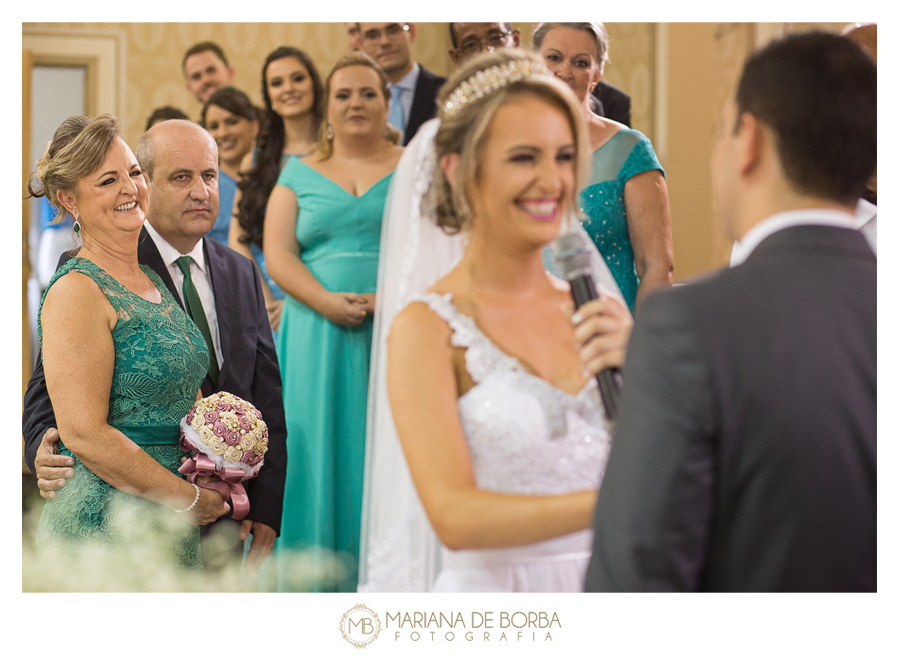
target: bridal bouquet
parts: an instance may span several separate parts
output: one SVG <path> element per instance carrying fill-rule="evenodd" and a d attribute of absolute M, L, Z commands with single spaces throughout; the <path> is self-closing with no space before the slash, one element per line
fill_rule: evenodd
<path fill-rule="evenodd" d="M 215 476 L 217 481 L 199 485 L 216 490 L 227 500 L 231 499 L 233 509 L 232 518 L 242 520 L 249 511 L 248 497 L 241 483 L 256 476 L 262 465 L 268 442 L 268 431 L 260 411 L 248 402 L 227 392 L 220 392 L 198 400 L 181 421 L 181 449 L 194 453 L 178 470 L 187 476 L 190 482 L 194 483 L 198 476 Z"/>

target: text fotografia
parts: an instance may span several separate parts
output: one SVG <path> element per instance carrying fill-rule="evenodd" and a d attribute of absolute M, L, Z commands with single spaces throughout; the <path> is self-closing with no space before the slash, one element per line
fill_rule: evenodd
<path fill-rule="evenodd" d="M 394 640 L 427 641 L 552 641 L 551 630 L 562 628 L 557 613 L 528 611 L 502 612 L 473 612 L 467 618 L 462 613 L 410 612 L 385 613 L 385 632 L 392 632 Z"/>

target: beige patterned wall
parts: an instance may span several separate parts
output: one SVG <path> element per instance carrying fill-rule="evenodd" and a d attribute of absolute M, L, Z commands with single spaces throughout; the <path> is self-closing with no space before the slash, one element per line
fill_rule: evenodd
<path fill-rule="evenodd" d="M 669 40 L 667 54 L 669 98 L 677 97 L 679 91 L 671 86 L 696 85 L 701 102 L 696 102 L 696 96 L 680 106 L 669 105 L 667 146 L 670 156 L 667 169 L 672 215 L 676 281 L 681 281 L 728 264 L 732 244 L 725 237 L 716 221 L 710 186 L 710 159 L 720 111 L 735 88 L 745 60 L 752 50 L 783 34 L 816 29 L 839 32 L 847 23 L 691 23 L 667 25 Z"/>
<path fill-rule="evenodd" d="M 236 69 L 235 86 L 245 91 L 256 102 L 260 102 L 260 76 L 262 63 L 269 52 L 282 44 L 295 46 L 309 52 L 324 78 L 330 68 L 347 50 L 344 23 L 24 23 L 23 28 L 52 28 L 73 31 L 119 31 L 125 35 L 125 97 L 124 118 L 126 140 L 133 144 L 141 135 L 147 118 L 153 109 L 165 105 L 177 106 L 193 118 L 199 118 L 200 104 L 186 91 L 181 71 L 181 59 L 185 50 L 196 42 L 211 40 L 221 44 Z M 653 139 L 654 109 L 654 23 L 608 23 L 611 62 L 606 66 L 605 79 L 632 95 L 632 124 Z M 418 23 L 413 55 L 427 68 L 443 76 L 451 73 L 453 68 L 447 52 L 450 42 L 446 23 Z M 523 45 L 530 48 L 533 23 L 513 23 L 521 32 Z"/>
<path fill-rule="evenodd" d="M 186 91 L 181 70 L 181 60 L 184 52 L 192 45 L 201 41 L 211 40 L 220 44 L 236 70 L 234 85 L 243 90 L 257 103 L 261 103 L 260 86 L 261 68 L 267 54 L 279 46 L 288 45 L 297 47 L 309 53 L 323 78 L 338 59 L 348 51 L 344 23 L 23 23 L 23 28 L 55 28 L 76 31 L 118 30 L 125 34 L 125 103 L 123 120 L 126 141 L 134 145 L 143 132 L 147 118 L 153 109 L 165 105 L 172 105 L 181 109 L 194 119 L 199 119 L 201 104 Z M 440 23 L 417 23 L 417 37 L 413 46 L 414 56 L 428 68 L 440 74 L 447 74 L 452 66 L 447 53 L 450 44 L 446 24 Z"/>
<path fill-rule="evenodd" d="M 604 71 L 606 79 L 632 96 L 632 125 L 648 135 L 662 153 L 670 187 L 677 281 L 725 264 L 730 247 L 715 224 L 709 181 L 709 158 L 719 111 L 733 88 L 746 56 L 755 46 L 783 33 L 814 29 L 841 31 L 845 23 L 676 23 L 661 26 L 655 23 L 608 23 L 611 60 Z M 126 141 L 134 145 L 142 133 L 148 114 L 161 105 L 179 106 L 193 118 L 199 118 L 200 105 L 185 89 L 180 67 L 182 54 L 190 45 L 207 39 L 221 44 L 237 69 L 235 85 L 248 93 L 255 102 L 260 103 L 260 70 L 266 54 L 280 45 L 292 45 L 309 52 L 323 76 L 347 50 L 345 23 L 25 23 L 22 28 L 59 28 L 74 32 L 108 30 L 124 33 L 124 124 Z M 453 69 L 447 53 L 450 42 L 446 23 L 420 23 L 413 47 L 414 56 L 426 67 L 445 76 Z M 513 23 L 521 32 L 523 46 L 530 48 L 533 23 Z M 654 115 L 660 105 L 669 108 L 665 117 Z M 663 43 L 657 43 L 659 33 L 666 35 Z M 657 126 L 664 126 L 663 134 L 657 134 Z M 656 98 L 661 89 L 665 98 Z M 658 60 L 665 65 L 658 71 Z"/>

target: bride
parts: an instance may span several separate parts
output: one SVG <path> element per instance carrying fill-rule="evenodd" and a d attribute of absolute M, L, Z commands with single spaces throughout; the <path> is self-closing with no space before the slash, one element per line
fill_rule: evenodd
<path fill-rule="evenodd" d="M 593 508 L 611 440 L 595 380 L 583 372 L 571 317 L 567 314 L 568 285 L 545 272 L 541 254 L 576 208 L 575 197 L 588 165 L 583 114 L 570 89 L 548 74 L 540 58 L 519 50 L 503 50 L 476 58 L 449 81 L 439 95 L 439 116 L 398 168 L 399 181 L 412 180 L 411 189 L 393 189 L 383 235 L 377 336 L 389 332 L 386 343 L 376 341 L 371 381 L 361 591 L 580 591 L 590 552 Z M 602 260 L 595 253 L 594 272 L 602 272 L 607 290 L 596 314 L 610 329 L 605 339 L 621 355 L 632 321 Z M 421 219 L 420 211 L 435 216 L 434 223 Z"/>

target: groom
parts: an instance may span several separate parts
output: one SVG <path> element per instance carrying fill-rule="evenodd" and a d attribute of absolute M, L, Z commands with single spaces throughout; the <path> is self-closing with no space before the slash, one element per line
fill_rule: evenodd
<path fill-rule="evenodd" d="M 183 308 L 182 289 L 183 273 L 174 259 L 190 254 L 189 269 L 209 323 L 213 348 L 209 357 L 217 361 L 219 373 L 209 374 L 200 387 L 204 396 L 221 391 L 231 392 L 258 407 L 269 430 L 268 450 L 259 475 L 245 484 L 251 508 L 240 527 L 240 539 L 253 536 L 246 562 L 247 571 L 254 572 L 269 556 L 280 528 L 286 466 L 285 427 L 281 380 L 258 273 L 251 261 L 215 241 L 203 239 L 215 222 L 218 211 L 218 158 L 216 144 L 207 132 L 191 121 L 171 120 L 155 125 L 142 138 L 135 152 L 149 184 L 150 202 L 147 220 L 139 241 L 138 260 L 156 272 Z M 52 492 L 65 484 L 63 478 L 73 475 L 71 458 L 54 453 L 58 437 L 53 409 L 47 393 L 42 364 L 39 360 L 24 397 L 23 432 L 26 444 L 26 462 L 37 477 L 42 496 L 53 497 Z"/>
<path fill-rule="evenodd" d="M 722 118 L 713 159 L 713 191 L 740 264 L 702 280 L 649 296 L 638 311 L 624 369 L 625 382 L 616 434 L 596 506 L 594 547 L 586 582 L 587 591 L 876 591 L 876 260 L 853 218 L 854 207 L 876 165 L 876 75 L 874 63 L 850 39 L 820 32 L 786 36 L 750 56 L 736 92 Z"/>

